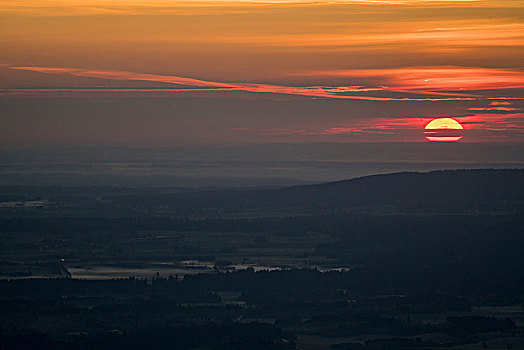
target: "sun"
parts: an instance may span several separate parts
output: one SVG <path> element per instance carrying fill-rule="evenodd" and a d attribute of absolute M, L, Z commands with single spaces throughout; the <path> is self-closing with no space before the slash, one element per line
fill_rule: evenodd
<path fill-rule="evenodd" d="M 431 141 L 444 142 L 448 142 L 459 141 L 462 137 L 463 126 L 459 122 L 454 119 L 450 118 L 437 118 L 429 122 L 425 127 L 424 134 L 427 140 Z"/>

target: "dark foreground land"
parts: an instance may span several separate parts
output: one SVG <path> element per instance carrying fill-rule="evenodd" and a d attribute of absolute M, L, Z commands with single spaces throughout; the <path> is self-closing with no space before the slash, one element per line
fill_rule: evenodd
<path fill-rule="evenodd" d="M 435 349 L 524 349 L 524 170 L 466 170 L 382 175 L 318 185 L 249 190 L 192 190 L 181 188 L 63 187 L 0 186 L 0 349 Z"/>

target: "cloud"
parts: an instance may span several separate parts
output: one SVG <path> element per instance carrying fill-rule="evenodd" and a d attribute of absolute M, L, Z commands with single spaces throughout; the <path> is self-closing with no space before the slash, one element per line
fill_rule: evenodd
<path fill-rule="evenodd" d="M 288 130 L 281 130 L 280 133 L 288 134 L 303 135 L 352 135 L 389 134 L 395 134 L 391 131 L 385 131 L 380 129 L 369 127 L 347 127 L 337 126 L 324 129 L 304 130 L 298 130 L 294 129 Z"/>
<path fill-rule="evenodd" d="M 524 88 L 524 72 L 511 70 L 471 67 L 445 66 L 435 66 L 431 67 L 409 67 L 385 69 L 346 70 L 314 71 L 306 72 L 299 74 L 305 76 L 342 77 L 364 79 L 385 85 L 385 88 L 398 91 L 422 91 L 426 92 L 443 91 L 470 91 L 516 89 L 520 89 Z"/>
<path fill-rule="evenodd" d="M 493 107 L 489 108 L 483 107 L 470 107 L 472 108 L 468 108 L 468 110 L 473 111 L 497 111 L 506 112 L 519 111 L 523 109 L 519 108 L 501 107 Z"/>
<path fill-rule="evenodd" d="M 88 15 L 141 14 L 158 14 L 173 13 L 182 14 L 186 13 L 191 9 L 222 9 L 227 13 L 234 12 L 235 7 L 318 6 L 333 5 L 351 5 L 384 6 L 407 6 L 439 8 L 444 7 L 473 7 L 477 8 L 496 7 L 523 7 L 515 1 L 501 0 L 496 2 L 487 0 L 179 0 L 175 1 L 170 0 L 40 0 L 0 0 L 0 12 L 5 13 L 26 14 L 46 16 Z M 189 11 L 191 15 L 199 12 Z"/>
<path fill-rule="evenodd" d="M 294 47 L 360 47 L 367 48 L 374 46 L 399 44 L 408 45 L 417 45 L 420 50 L 431 51 L 464 50 L 465 48 L 482 47 L 520 46 L 524 37 L 524 23 L 476 22 L 470 20 L 450 21 L 441 20 L 434 22 L 414 21 L 408 24 L 391 21 L 388 26 L 377 27 L 372 31 L 364 31 L 361 27 L 364 23 L 357 23 L 361 26 L 353 25 L 350 29 L 332 33 L 314 33 L 310 32 L 301 34 L 289 33 L 281 33 L 270 35 L 249 35 L 239 34 L 222 36 L 214 39 L 224 43 L 255 43 L 259 45 Z M 447 23 L 448 26 L 433 27 Z"/>
<path fill-rule="evenodd" d="M 110 80 L 133 81 L 143 81 L 173 84 L 179 86 L 187 86 L 193 88 L 221 89 L 223 91 L 240 91 L 256 93 L 264 93 L 283 94 L 321 98 L 344 99 L 366 100 L 377 101 L 442 101 L 473 100 L 473 97 L 460 97 L 460 94 L 450 95 L 450 97 L 436 98 L 425 98 L 376 96 L 366 95 L 362 93 L 388 91 L 383 87 L 364 87 L 360 85 L 338 86 L 303 86 L 303 87 L 279 85 L 251 83 L 239 83 L 217 82 L 176 76 L 151 74 L 111 70 L 94 70 L 67 68 L 25 66 L 14 66 L 10 69 L 50 74 L 69 75 L 73 76 L 94 78 Z M 72 89 L 69 91 L 82 91 L 79 89 Z M 128 91 L 126 88 L 119 91 Z"/>
<path fill-rule="evenodd" d="M 508 106 L 513 104 L 511 102 L 503 101 L 494 101 L 490 103 L 490 105 L 495 106 Z"/>
<path fill-rule="evenodd" d="M 466 136 L 472 133 L 479 135 L 489 135 L 495 131 L 500 136 L 507 132 L 507 137 L 524 136 L 524 113 L 501 114 L 495 113 L 489 114 L 479 114 L 460 116 L 454 116 L 453 118 L 460 122 L 464 128 Z M 386 118 L 372 121 L 370 126 L 371 128 L 374 123 L 376 127 L 392 131 L 412 130 L 415 129 L 422 130 L 426 124 L 432 120 L 432 118 Z"/>
<path fill-rule="evenodd" d="M 518 131 L 524 134 L 524 113 L 502 114 L 491 114 L 479 114 L 455 118 L 468 129 L 504 130 L 509 130 Z"/>
<path fill-rule="evenodd" d="M 420 118 L 408 118 L 396 117 L 394 118 L 377 118 L 362 120 L 351 125 L 343 126 L 339 126 L 327 129 L 328 134 L 330 130 L 333 134 L 348 132 L 377 133 L 381 131 L 384 133 L 393 133 L 408 130 L 422 130 L 433 118 L 422 117 Z M 462 116 L 453 116 L 453 118 L 460 122 L 466 130 L 501 131 L 505 130 L 514 134 L 519 133 L 524 134 L 524 113 L 501 114 L 495 113 L 489 114 L 478 114 Z"/>
<path fill-rule="evenodd" d="M 86 77 L 112 80 L 139 81 L 160 82 L 180 85 L 202 87 L 226 87 L 233 88 L 233 85 L 206 81 L 202 80 L 172 76 L 150 74 L 136 73 L 124 71 L 108 70 L 93 70 L 64 68 L 41 67 L 10 67 L 11 69 L 36 72 L 40 73 L 69 75 L 81 77 Z"/>

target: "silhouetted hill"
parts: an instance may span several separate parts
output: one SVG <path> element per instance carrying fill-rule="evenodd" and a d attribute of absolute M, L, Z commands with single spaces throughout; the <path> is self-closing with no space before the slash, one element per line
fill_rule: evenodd
<path fill-rule="evenodd" d="M 510 211 L 523 208 L 524 198 L 524 169 L 512 170 L 487 170 L 449 170 L 424 173 L 412 172 L 377 175 L 323 184 L 299 186 L 268 190 L 230 190 L 204 191 L 170 194 L 111 196 L 106 198 L 122 205 L 134 206 L 143 204 L 165 206 L 181 209 L 204 209 L 208 208 L 239 211 L 250 209 L 261 209 L 281 211 L 308 210 L 327 210 L 363 207 L 371 207 L 378 209 L 385 206 L 404 210 L 458 211 L 487 210 Z"/>
<path fill-rule="evenodd" d="M 491 207 L 501 201 L 517 202 L 524 200 L 524 170 L 448 170 L 425 173 L 411 172 L 370 176 L 348 180 L 316 185 L 287 188 L 277 193 L 279 202 L 292 206 L 304 205 L 321 208 L 321 207 L 340 208 L 358 206 L 389 205 L 403 205 L 428 206 L 433 208 L 454 206 Z"/>

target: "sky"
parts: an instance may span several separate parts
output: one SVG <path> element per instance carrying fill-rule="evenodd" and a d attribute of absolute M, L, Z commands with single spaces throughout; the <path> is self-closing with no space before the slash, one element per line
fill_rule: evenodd
<path fill-rule="evenodd" d="M 419 0 L 289 1 L 81 0 L 0 0 L 0 145 L 233 145 L 265 143 L 302 143 L 331 142 L 363 143 L 386 142 L 427 142 L 423 133 L 424 126 L 434 118 L 454 118 L 464 126 L 461 143 L 524 142 L 524 1 L 510 0 Z"/>

